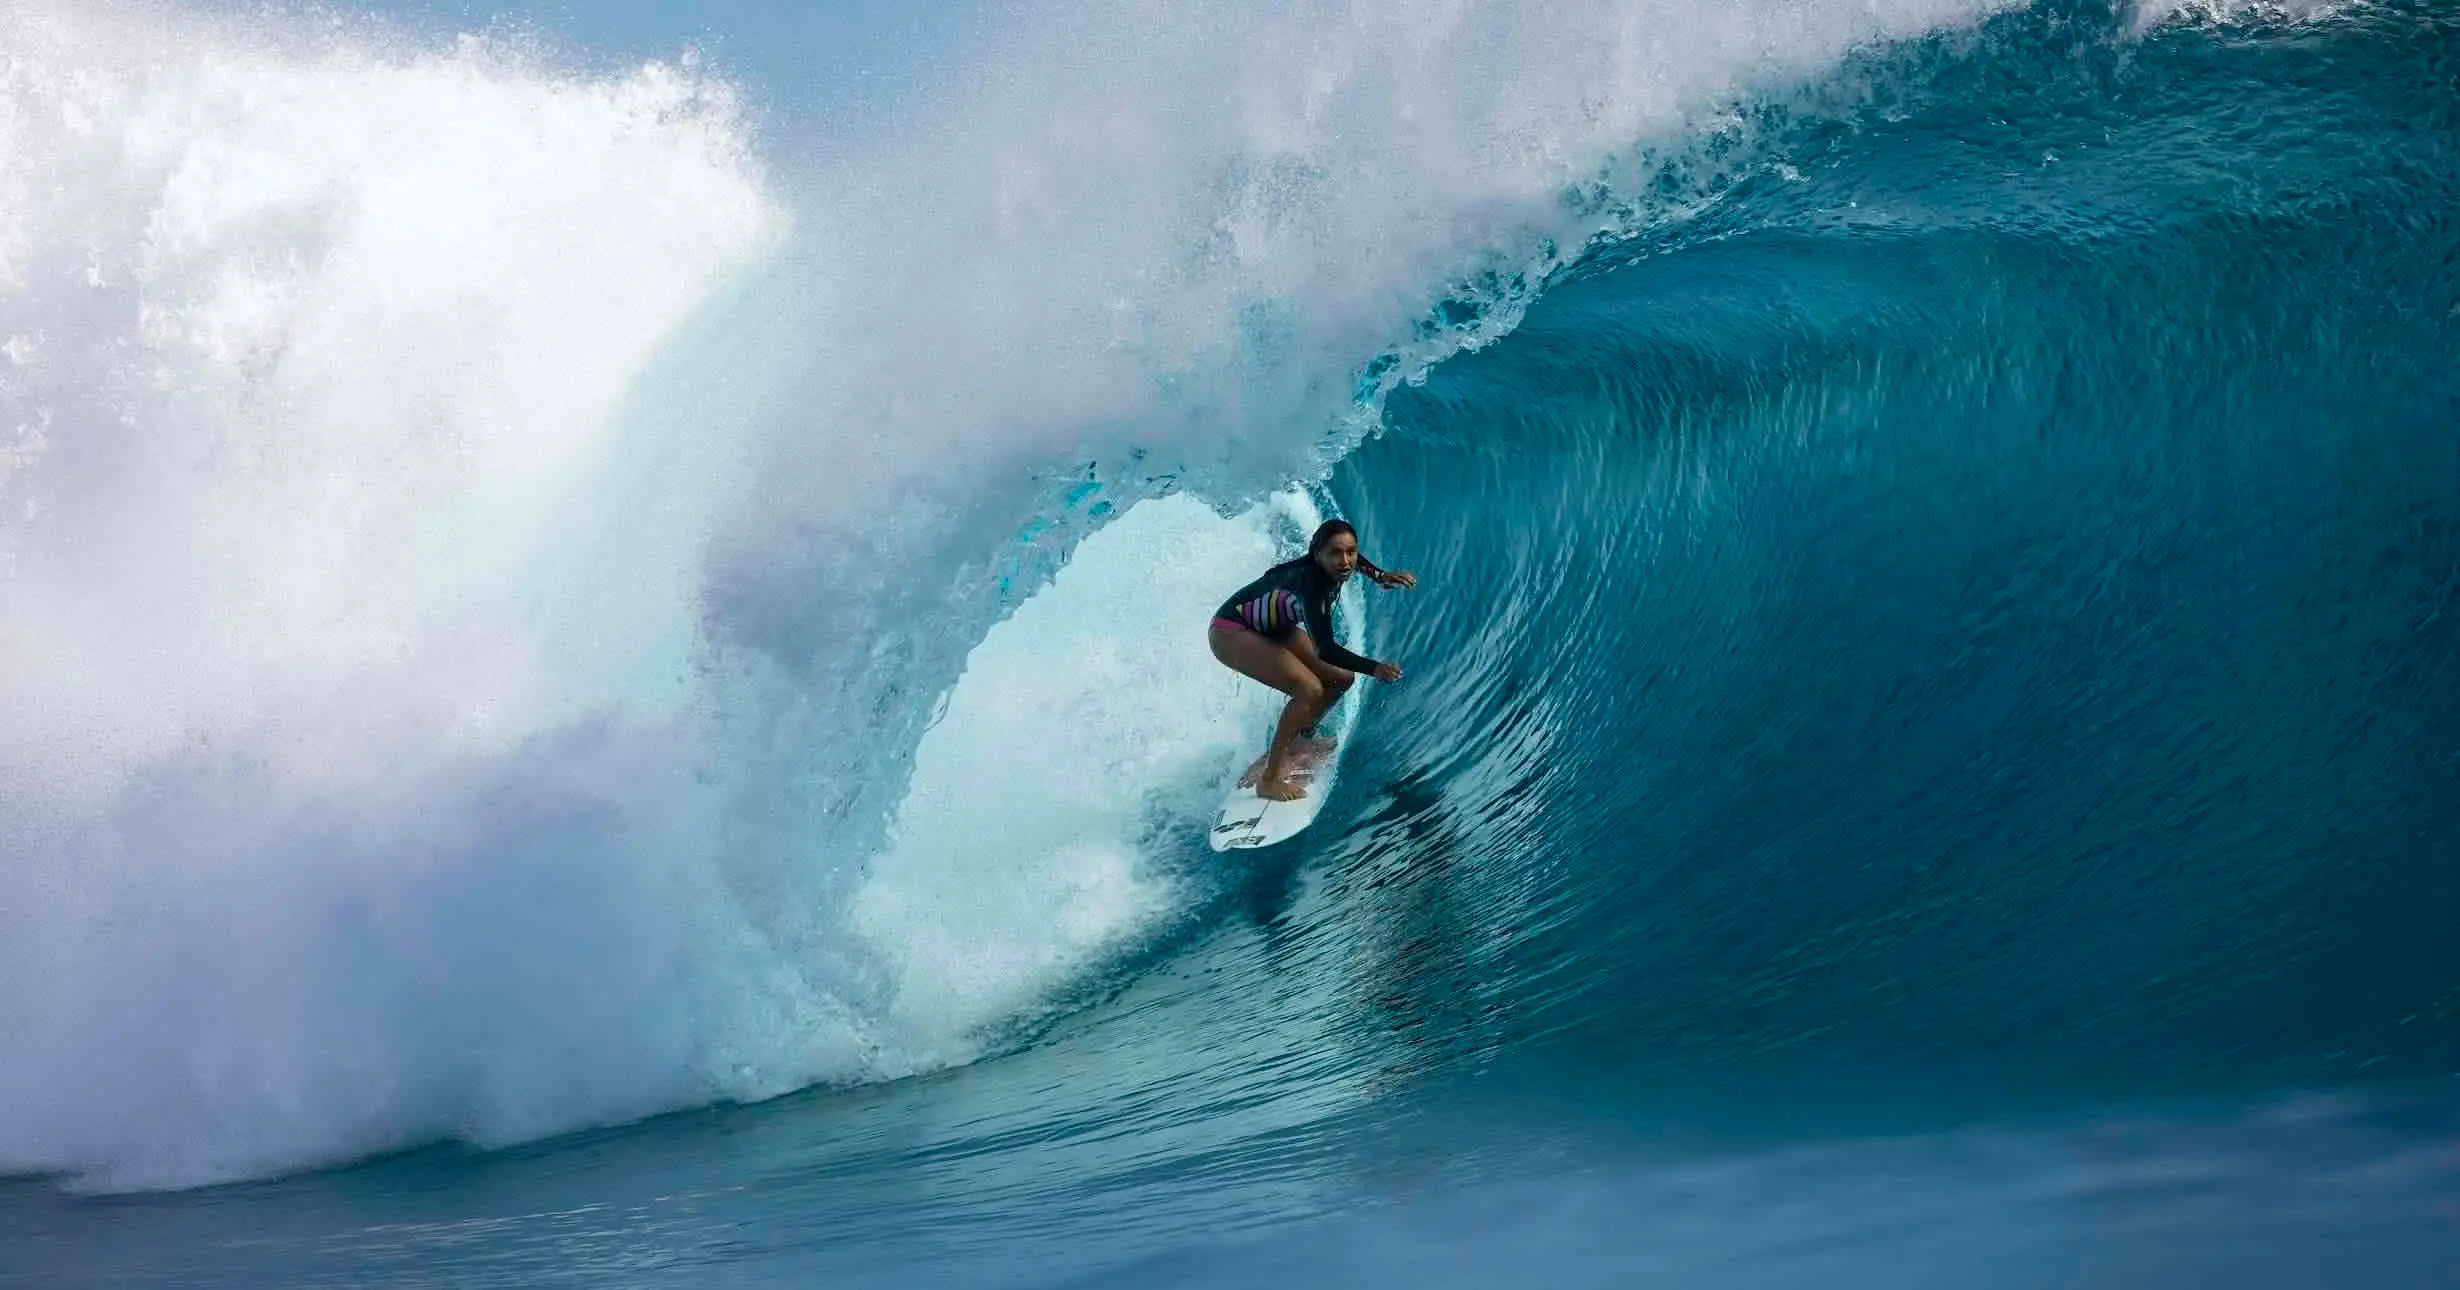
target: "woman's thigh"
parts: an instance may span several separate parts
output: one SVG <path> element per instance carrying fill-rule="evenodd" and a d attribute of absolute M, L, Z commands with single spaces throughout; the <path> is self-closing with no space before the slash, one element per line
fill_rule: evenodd
<path fill-rule="evenodd" d="M 1356 673 L 1325 661 L 1320 656 L 1307 632 L 1301 629 L 1292 632 L 1289 641 L 1289 649 L 1315 677 L 1327 693 L 1337 699 L 1355 681 Z"/>
<path fill-rule="evenodd" d="M 1292 650 L 1252 630 L 1236 629 L 1215 625 L 1208 628 L 1209 643 L 1216 659 L 1236 671 L 1287 695 L 1299 697 L 1324 688 L 1324 684 Z"/>

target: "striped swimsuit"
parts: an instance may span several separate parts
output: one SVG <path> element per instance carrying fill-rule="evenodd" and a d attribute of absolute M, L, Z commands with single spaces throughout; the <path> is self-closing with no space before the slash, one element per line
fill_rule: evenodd
<path fill-rule="evenodd" d="M 1355 672 L 1373 673 L 1379 662 L 1342 647 L 1333 638 L 1332 603 L 1340 587 L 1311 557 L 1302 557 L 1273 567 L 1257 580 L 1238 590 L 1215 613 L 1213 627 L 1255 632 L 1275 641 L 1285 641 L 1294 630 L 1307 631 L 1319 657 L 1326 663 Z"/>

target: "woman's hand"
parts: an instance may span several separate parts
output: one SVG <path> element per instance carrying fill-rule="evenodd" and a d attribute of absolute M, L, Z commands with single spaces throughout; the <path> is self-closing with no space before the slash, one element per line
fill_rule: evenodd
<path fill-rule="evenodd" d="M 1382 570 L 1377 573 L 1375 580 L 1379 586 L 1389 589 L 1394 588 L 1412 588 L 1417 583 L 1414 574 L 1406 571 L 1396 571 Z"/>
<path fill-rule="evenodd" d="M 1390 662 L 1379 662 L 1372 675 L 1381 682 L 1388 683 L 1397 682 L 1402 677 L 1402 670 L 1397 664 Z"/>

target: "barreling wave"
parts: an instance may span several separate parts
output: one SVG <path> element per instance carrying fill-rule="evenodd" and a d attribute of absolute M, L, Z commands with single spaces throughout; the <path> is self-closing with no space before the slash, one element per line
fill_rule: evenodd
<path fill-rule="evenodd" d="M 2452 19 L 2430 7 L 2122 11 L 2086 4 L 1682 5 L 1366 6 L 1205 15 L 1069 7 L 988 41 L 989 74 L 863 144 L 756 137 L 726 86 L 692 63 L 594 79 L 479 40 L 438 52 L 369 32 L 300 36 L 38 8 L 0 21 L 12 47 L 0 338 L 12 694 L 0 713 L 0 824 L 23 900 L 0 909 L 0 997 L 0 1161 L 140 1187 L 244 1176 L 443 1138 L 494 1145 L 678 1107 L 893 1078 L 1101 1032 L 1144 1055 L 1049 1096 L 1045 1123 L 1102 1113 L 1166 1143 L 1300 1125 L 1461 1069 L 1510 1071 L 1498 1087 L 1954 1089 L 2291 1083 L 2446 1071 L 2456 1053 L 2452 913 L 2455 531 Z M 1202 613 L 1329 502 L 1424 587 L 1368 624 L 1410 680 L 1376 694 L 1329 810 L 1294 854 L 1244 869 L 1204 863 L 1193 824 L 1270 709 L 1201 656 Z M 1163 967 L 1211 962 L 1208 935 L 1243 905 L 1276 934 L 1274 955 L 1134 1009 L 1100 1002 Z"/>

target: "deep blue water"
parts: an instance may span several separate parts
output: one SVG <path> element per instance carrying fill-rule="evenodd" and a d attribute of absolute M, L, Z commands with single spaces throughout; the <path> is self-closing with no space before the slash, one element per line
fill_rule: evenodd
<path fill-rule="evenodd" d="M 1393 649 L 1448 661 L 1377 708 L 1376 766 L 1393 794 L 1337 854 L 1358 867 L 1446 865 L 1479 907 L 1516 892 L 1509 946 L 1459 948 L 1513 997 L 1496 1039 L 1680 1088 L 1751 1078 L 1977 1079 L 2124 1089 L 2262 1088 L 2450 1072 L 2459 824 L 2459 464 L 2451 133 L 2449 15 L 2379 11 L 2314 34 L 2177 35 L 2115 53 L 2054 9 L 1993 25 L 1981 49 L 1893 54 L 1885 111 L 1768 126 L 1801 183 L 1752 172 L 1715 213 L 1592 254 L 1499 347 L 1453 361 L 1388 406 L 1389 437 L 1350 457 L 1341 476 L 1370 532 L 1443 571 L 1423 610 L 1398 619 Z"/>
<path fill-rule="evenodd" d="M 200 1189 L 86 1193 L 73 1169 L 0 1183 L 0 1285 L 1421 1285 L 2460 1286 L 2460 547 L 2460 11 L 2400 3 L 2150 26 L 2091 3 L 2045 3 L 1932 36 L 1865 46 L 1814 76 L 1758 88 L 1724 124 L 1641 146 L 1650 188 L 1609 194 L 1617 229 L 1516 293 L 1468 280 L 1421 337 L 1527 305 L 1507 333 L 1394 388 L 1319 486 L 1379 562 L 1415 570 L 1421 589 L 1372 601 L 1367 643 L 1410 675 L 1370 697 L 1324 818 L 1291 848 L 1223 861 L 1195 845 L 1203 793 L 1161 793 L 1149 864 L 1178 878 L 1174 911 L 1008 1019 L 971 1064 L 497 1146 L 434 1145 Z M 1092 469 L 1120 524 L 1213 468 L 1190 458 Z M 1039 584 L 1033 573 L 984 596 L 965 650 Z M 1021 542 L 1084 516 L 1079 492 L 1027 526 Z M 887 726 L 933 721 L 926 693 Z"/>

